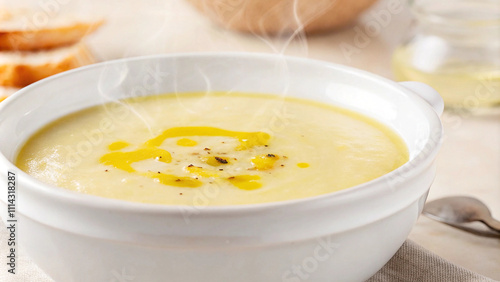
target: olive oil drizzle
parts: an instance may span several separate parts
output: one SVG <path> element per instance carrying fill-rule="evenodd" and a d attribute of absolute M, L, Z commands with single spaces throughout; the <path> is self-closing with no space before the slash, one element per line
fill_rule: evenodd
<path fill-rule="evenodd" d="M 163 133 L 156 137 L 147 141 L 145 145 L 149 147 L 157 147 L 161 145 L 166 139 L 171 138 L 178 137 L 201 136 L 211 136 L 232 137 L 236 138 L 240 141 L 240 145 L 235 149 L 239 150 L 243 150 L 248 149 L 255 146 L 262 145 L 266 145 L 270 138 L 270 135 L 264 132 L 240 132 L 221 129 L 213 127 L 175 127 L 164 131 Z"/>
<path fill-rule="evenodd" d="M 254 190 L 262 187 L 259 175 L 237 175 L 225 177 L 214 171 L 190 165 L 184 169 L 194 177 L 182 177 L 159 172 L 138 172 L 132 166 L 133 163 L 149 159 L 155 159 L 160 162 L 171 163 L 172 159 L 171 153 L 163 149 L 159 148 L 166 139 L 183 137 L 176 143 L 181 146 L 196 146 L 196 142 L 185 137 L 200 136 L 225 137 L 237 138 L 240 144 L 234 150 L 246 150 L 256 146 L 268 146 L 271 137 L 268 133 L 262 132 L 243 132 L 233 131 L 212 127 L 199 127 L 175 127 L 166 130 L 159 135 L 147 141 L 139 148 L 133 151 L 124 152 L 119 150 L 129 146 L 129 144 L 123 141 L 118 141 L 109 145 L 107 148 L 113 151 L 104 155 L 100 158 L 100 162 L 105 165 L 108 165 L 127 172 L 143 176 L 165 185 L 180 187 L 189 187 L 193 188 L 201 186 L 204 183 L 198 178 L 223 178 L 238 188 L 245 190 Z M 279 157 L 273 154 L 266 154 L 252 158 L 252 163 L 257 170 L 267 170 L 272 169 Z M 204 161 L 211 166 L 218 166 L 230 163 L 225 158 L 219 157 L 210 157 Z"/>

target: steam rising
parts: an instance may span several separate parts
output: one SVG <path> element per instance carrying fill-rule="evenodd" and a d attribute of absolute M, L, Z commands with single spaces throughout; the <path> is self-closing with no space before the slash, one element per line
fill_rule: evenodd
<path fill-rule="evenodd" d="M 260 31 L 254 31 L 250 33 L 242 33 L 221 27 L 193 9 L 183 0 L 172 0 L 170 1 L 151 1 L 147 4 L 142 1 L 140 5 L 130 3 L 127 10 L 119 9 L 107 14 L 108 22 L 101 33 L 92 38 L 89 43 L 95 46 L 107 46 L 107 50 L 94 50 L 102 59 L 110 59 L 140 55 L 183 52 L 191 52 L 220 50 L 227 51 L 251 51 L 266 49 L 270 53 L 274 53 L 279 55 L 292 54 L 306 57 L 308 53 L 307 39 L 304 29 L 305 23 L 301 22 L 298 12 L 300 0 L 294 0 L 290 8 L 293 10 L 283 29 L 276 33 L 271 34 Z M 99 90 L 104 100 L 108 102 L 114 101 L 125 107 L 148 127 L 152 136 L 151 125 L 147 124 L 147 119 L 139 115 L 137 111 L 123 101 L 115 101 L 119 98 L 141 96 L 151 94 L 160 94 L 161 91 L 155 93 L 155 89 L 148 89 L 144 87 L 148 93 L 126 89 L 126 80 L 130 77 L 129 66 L 125 63 L 120 65 L 120 69 L 107 69 L 100 75 Z M 192 74 L 193 78 L 204 82 L 203 88 L 197 91 L 208 93 L 212 91 L 238 91 L 238 85 L 234 85 L 233 89 L 213 89 L 209 76 L 200 69 Z M 178 82 L 186 78 L 178 77 L 178 73 L 172 73 L 156 86 L 158 90 L 162 83 L 169 83 L 174 86 L 175 92 L 186 92 L 178 87 Z M 121 32 L 112 36 L 113 41 L 122 43 L 117 47 L 122 51 L 112 54 L 106 53 L 115 42 L 109 42 L 110 34 L 106 33 L 106 29 Z M 275 71 L 287 82 L 288 74 L 288 67 L 283 59 L 275 67 Z M 308 19 L 310 22 L 323 11 L 325 7 L 318 7 L 312 4 Z M 237 0 L 234 9 L 235 15 L 239 13 L 238 9 L 243 9 L 243 5 L 248 5 L 247 1 Z M 278 95 L 286 96 L 288 91 L 288 83 L 284 83 L 280 88 Z M 191 105 L 182 105 L 189 111 L 197 107 Z M 266 20 L 265 13 L 259 21 L 261 26 Z M 261 111 L 278 109 L 256 109 L 256 114 Z M 140 25 L 150 27 L 147 29 L 140 29 Z M 128 93 L 116 94 L 121 91 L 128 91 Z M 336 1 L 328 1 L 330 6 Z M 204 42 L 196 45 L 195 42 Z M 294 30 L 290 32 L 292 25 Z M 185 31 L 180 34 L 179 30 Z"/>
<path fill-rule="evenodd" d="M 246 32 L 239 32 L 231 29 L 246 11 L 249 6 L 257 0 L 164 0 L 126 1 L 112 0 L 108 1 L 90 0 L 23 0 L 15 2 L 20 6 L 27 5 L 49 15 L 65 13 L 75 14 L 80 17 L 103 18 L 107 21 L 101 29 L 86 40 L 93 53 L 102 61 L 143 55 L 185 53 L 190 52 L 265 52 L 280 55 L 308 56 L 309 49 L 306 31 L 309 24 L 325 14 L 330 8 L 340 6 L 339 0 L 320 0 L 316 1 L 298 0 L 287 0 L 269 1 L 272 5 L 251 21 L 240 22 L 239 25 L 253 26 Z M 144 122 L 151 131 L 151 126 L 147 124 L 147 118 L 141 116 L 125 102 L 116 99 L 162 93 L 161 83 L 169 83 L 176 86 L 176 92 L 185 92 L 177 86 L 183 78 L 174 73 L 155 85 L 139 85 L 143 90 L 127 89 L 126 84 L 131 74 L 127 63 L 122 63 L 119 69 L 105 69 L 99 79 L 98 89 L 105 103 L 114 101 Z M 284 82 L 274 94 L 286 96 L 289 90 L 289 71 L 285 60 L 280 60 L 273 69 Z M 210 4 L 218 6 L 217 16 L 227 16 L 230 20 L 226 23 L 212 21 L 209 14 L 200 13 L 192 5 L 196 1 L 206 6 Z M 204 82 L 204 88 L 197 91 L 208 92 L 220 90 L 238 91 L 238 84 L 231 89 L 212 89 L 212 83 L 208 75 L 199 70 L 192 77 Z M 269 26 L 273 26 L 273 30 L 269 31 Z"/>

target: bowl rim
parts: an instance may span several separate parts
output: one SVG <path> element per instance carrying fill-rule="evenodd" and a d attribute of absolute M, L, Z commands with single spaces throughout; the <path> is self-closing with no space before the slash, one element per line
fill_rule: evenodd
<path fill-rule="evenodd" d="M 364 197 L 370 194 L 377 194 L 389 184 L 389 179 L 406 170 L 404 177 L 409 180 L 416 176 L 430 165 L 436 156 L 443 140 L 443 128 L 440 118 L 431 105 L 414 92 L 396 82 L 370 72 L 352 67 L 319 60 L 278 54 L 235 52 L 202 52 L 188 53 L 161 54 L 124 58 L 102 62 L 63 72 L 41 80 L 21 89 L 0 103 L 0 113 L 14 101 L 22 98 L 23 93 L 30 91 L 44 84 L 51 83 L 63 77 L 72 76 L 81 72 L 105 67 L 111 65 L 156 59 L 209 58 L 241 59 L 268 60 L 275 60 L 279 59 L 293 63 L 314 65 L 319 68 L 324 68 L 350 74 L 361 80 L 376 82 L 396 91 L 405 93 L 426 117 L 429 124 L 430 134 L 437 132 L 437 140 L 428 139 L 422 148 L 431 147 L 428 151 L 421 150 L 407 162 L 398 168 L 373 180 L 341 190 L 315 196 L 290 200 L 238 205 L 204 206 L 197 208 L 195 206 L 155 204 L 134 202 L 85 194 L 42 182 L 21 170 L 12 162 L 8 160 L 4 154 L 0 152 L 0 166 L 15 168 L 18 179 L 22 177 L 23 185 L 22 189 L 74 205 L 95 209 L 100 209 L 120 211 L 129 211 L 139 214 L 149 213 L 156 214 L 177 214 L 188 208 L 195 208 L 199 214 L 208 214 L 243 213 L 290 207 L 298 205 L 304 205 L 324 201 L 332 201 L 352 197 Z"/>

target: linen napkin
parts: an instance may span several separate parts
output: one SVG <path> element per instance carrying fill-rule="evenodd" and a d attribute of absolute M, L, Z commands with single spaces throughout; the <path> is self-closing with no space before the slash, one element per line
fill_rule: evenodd
<path fill-rule="evenodd" d="M 377 273 L 366 282 L 390 282 L 394 281 L 401 282 L 415 282 L 419 281 L 424 282 L 484 282 L 493 282 L 495 281 L 453 264 L 423 248 L 410 240 L 407 240 L 390 261 Z M 0 267 L 0 281 L 4 282 L 53 282 L 53 280 L 49 277 L 31 261 L 27 255 L 23 253 L 21 247 L 18 254 L 16 272 L 14 275 L 7 272 L 5 264 Z M 8 235 L 4 224 L 0 220 L 0 258 L 5 258 L 7 255 L 7 243 Z"/>
<path fill-rule="evenodd" d="M 385 281 L 410 282 L 492 282 L 496 281 L 478 274 L 454 264 L 438 256 L 422 247 L 411 240 L 407 240 L 387 264 L 371 278 L 366 282 L 380 282 Z"/>

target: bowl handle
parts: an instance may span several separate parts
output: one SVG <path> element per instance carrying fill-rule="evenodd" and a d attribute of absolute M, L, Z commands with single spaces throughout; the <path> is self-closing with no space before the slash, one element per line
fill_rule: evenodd
<path fill-rule="evenodd" d="M 428 85 L 424 83 L 411 81 L 401 82 L 399 84 L 415 93 L 429 103 L 440 116 L 443 112 L 444 108 L 444 104 L 443 100 L 438 92 L 434 89 Z"/>

